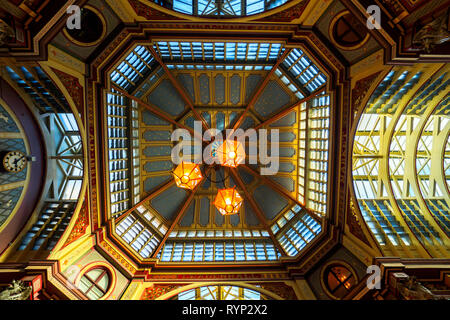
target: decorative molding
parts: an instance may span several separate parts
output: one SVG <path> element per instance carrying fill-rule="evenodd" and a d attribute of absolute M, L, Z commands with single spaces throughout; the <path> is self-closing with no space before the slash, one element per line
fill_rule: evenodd
<path fill-rule="evenodd" d="M 84 99 L 83 88 L 79 82 L 78 78 L 57 69 L 51 68 L 53 72 L 57 75 L 73 100 L 79 112 L 82 114 L 84 113 Z"/>
<path fill-rule="evenodd" d="M 371 247 L 371 245 L 364 233 L 358 216 L 353 201 L 350 194 L 348 195 L 349 201 L 349 206 L 347 218 L 347 223 L 349 227 L 350 232 L 360 240 L 362 241 L 370 247 Z"/>
<path fill-rule="evenodd" d="M 48 46 L 48 60 L 51 64 L 51 62 L 56 62 L 61 65 L 65 67 L 81 73 L 84 74 L 85 69 L 85 65 L 84 63 L 65 52 L 54 46 L 50 44 Z"/>
<path fill-rule="evenodd" d="M 351 111 L 349 92 L 350 94 L 350 82 L 345 82 L 342 89 L 343 96 L 342 101 L 341 110 L 337 110 L 334 112 L 338 112 L 343 115 L 339 121 L 341 124 L 340 131 L 337 132 L 340 136 L 340 144 L 335 145 L 339 150 L 340 158 L 338 155 L 339 165 L 339 170 L 334 178 L 335 180 L 339 173 L 339 187 L 337 213 L 337 221 L 338 225 L 344 225 L 348 207 L 348 193 L 347 178 L 349 165 L 348 164 L 351 159 L 348 153 L 348 146 L 351 117 L 350 111 Z"/>
<path fill-rule="evenodd" d="M 114 258 L 117 261 L 132 274 L 134 274 L 137 270 L 127 261 L 123 258 L 123 255 L 116 250 L 108 243 L 104 240 L 103 240 L 99 243 L 102 248 L 106 250 L 108 254 Z"/>
<path fill-rule="evenodd" d="M 86 196 L 82 207 L 81 208 L 74 226 L 70 233 L 70 234 L 62 248 L 66 247 L 68 245 L 78 239 L 87 232 L 86 231 L 86 230 L 89 225 L 89 206 L 88 201 Z"/>
<path fill-rule="evenodd" d="M 407 13 L 405 9 L 399 0 L 381 0 L 381 1 L 385 7 L 389 9 L 390 14 L 394 14 L 394 18 L 405 14 L 406 13 Z"/>
<path fill-rule="evenodd" d="M 381 71 L 375 73 L 357 81 L 354 88 L 352 90 L 352 99 L 351 108 L 353 112 L 357 112 L 361 106 L 361 104 L 365 97 L 368 91 L 373 83 L 377 78 Z"/>
<path fill-rule="evenodd" d="M 271 282 L 267 283 L 262 283 L 260 284 L 261 288 L 267 290 L 276 294 L 285 300 L 298 300 L 298 299 L 293 288 L 285 283 L 279 282 Z"/>
<path fill-rule="evenodd" d="M 95 118 L 96 110 L 94 102 L 93 86 L 90 81 L 87 86 L 87 125 L 88 155 L 89 163 L 88 161 L 89 175 L 89 183 L 90 196 L 89 198 L 91 207 L 90 208 L 92 223 L 92 230 L 96 230 L 98 225 L 98 216 L 97 203 L 98 199 L 97 188 L 97 170 L 95 170 L 96 166 L 96 138 L 97 140 Z"/>
<path fill-rule="evenodd" d="M 148 6 L 144 4 L 138 0 L 127 0 L 135 11 L 137 15 L 145 18 L 148 20 L 181 20 L 180 18 L 170 15 L 167 14 L 154 8 Z"/>
<path fill-rule="evenodd" d="M 153 284 L 152 286 L 145 289 L 142 294 L 139 300 L 154 300 L 159 297 L 171 291 L 180 287 L 180 285 L 164 284 Z"/>
<path fill-rule="evenodd" d="M 91 66 L 96 69 L 101 63 L 105 62 L 106 58 L 119 46 L 119 43 L 123 41 L 129 34 L 129 30 L 125 29 L 123 29 L 120 33 L 109 45 L 105 50 L 103 50 L 101 54 L 92 62 Z"/>
<path fill-rule="evenodd" d="M 291 268 L 290 273 L 291 276 L 303 276 L 321 260 L 339 241 L 338 236 L 339 238 L 339 232 L 336 227 L 331 226 L 327 236 L 325 243 L 321 242 L 320 246 L 311 249 L 315 251 L 306 262 L 298 266 Z"/>
<path fill-rule="evenodd" d="M 304 0 L 291 7 L 279 12 L 264 18 L 258 19 L 255 21 L 263 21 L 284 22 L 290 22 L 300 17 L 304 11 L 309 1 L 310 0 Z"/>
<path fill-rule="evenodd" d="M 297 32 L 296 35 L 305 36 L 314 44 L 320 52 L 320 54 L 324 55 L 328 60 L 327 64 L 332 66 L 338 70 L 340 74 L 340 76 L 339 80 L 342 81 L 345 77 L 345 67 L 341 61 L 337 59 L 335 55 L 330 51 L 328 47 L 326 47 L 323 43 L 313 32 L 307 31 L 302 30 Z"/>
<path fill-rule="evenodd" d="M 128 287 L 126 290 L 125 294 L 122 296 L 121 300 L 132 300 L 133 297 L 136 292 L 136 291 L 141 283 L 139 282 L 132 282 Z"/>
<path fill-rule="evenodd" d="M 215 281 L 224 280 L 236 280 L 275 279 L 287 279 L 286 274 L 282 273 L 255 273 L 247 274 L 249 273 L 241 274 L 226 273 L 212 274 L 157 274 L 147 273 L 145 277 L 145 281 L 152 281 L 156 280 L 165 281 L 184 281 L 188 280 L 193 281 L 200 281 L 211 280 Z"/>

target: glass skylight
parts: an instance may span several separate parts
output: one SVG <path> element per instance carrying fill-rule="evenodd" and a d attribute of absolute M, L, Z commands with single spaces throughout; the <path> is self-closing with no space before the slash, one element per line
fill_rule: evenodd
<path fill-rule="evenodd" d="M 160 0 L 153 0 L 154 2 L 184 14 L 200 16 L 242 16 L 251 15 L 264 12 L 282 5 L 289 0 L 222 0 L 224 1 L 214 0 L 210 1 L 204 0 L 175 0 L 170 4 L 164 3 L 160 3 Z"/>
<path fill-rule="evenodd" d="M 271 61 L 275 61 L 282 52 L 283 47 L 281 43 L 268 43 L 246 42 L 205 42 L 201 41 L 195 42 L 163 41 L 157 41 L 154 45 L 155 49 L 166 62 L 177 61 L 213 62 L 251 62 L 253 63 Z"/>
<path fill-rule="evenodd" d="M 369 228 L 384 252 L 388 255 L 415 257 L 424 257 L 430 255 L 434 257 L 444 257 L 446 250 L 443 239 L 450 235 L 450 199 L 445 183 L 448 171 L 442 169 L 442 153 L 446 157 L 445 149 L 450 129 L 450 119 L 444 110 L 449 110 L 448 90 L 450 85 L 449 71 L 447 67 L 430 77 L 424 77 L 423 68 L 418 67 L 397 67 L 386 76 L 372 95 L 359 121 L 353 149 L 353 184 L 360 211 Z M 387 171 L 382 169 L 387 166 Z"/>

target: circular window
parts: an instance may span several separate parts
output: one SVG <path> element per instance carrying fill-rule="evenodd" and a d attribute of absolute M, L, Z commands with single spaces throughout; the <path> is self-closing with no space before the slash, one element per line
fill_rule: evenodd
<path fill-rule="evenodd" d="M 92 46 L 98 44 L 102 40 L 105 35 L 106 31 L 106 25 L 105 20 L 103 16 L 98 10 L 93 7 L 89 6 L 84 6 L 80 11 L 80 28 L 68 29 L 67 26 L 64 29 L 64 33 L 67 38 L 71 41 L 78 45 L 83 46 Z"/>
<path fill-rule="evenodd" d="M 105 268 L 94 268 L 85 273 L 81 278 L 78 287 L 89 299 L 93 300 L 97 300 L 103 297 L 108 291 L 110 287 L 111 283 L 111 277 L 108 270 Z"/>
<path fill-rule="evenodd" d="M 322 277 L 322 283 L 325 291 L 331 298 L 336 299 L 341 299 L 348 294 L 357 282 L 357 278 L 356 274 L 351 267 L 340 262 L 338 263 L 332 263 L 328 265 L 323 268 Z"/>
<path fill-rule="evenodd" d="M 359 48 L 363 46 L 368 40 L 370 36 L 367 27 L 360 22 L 356 17 L 346 10 L 336 15 L 331 22 L 330 25 L 329 35 L 334 45 L 341 49 L 346 50 L 354 50 Z"/>

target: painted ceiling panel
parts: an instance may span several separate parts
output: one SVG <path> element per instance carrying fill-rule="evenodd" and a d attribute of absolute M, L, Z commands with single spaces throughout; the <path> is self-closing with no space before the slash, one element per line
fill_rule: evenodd
<path fill-rule="evenodd" d="M 222 112 L 218 112 L 215 117 L 216 124 L 216 128 L 219 130 L 224 130 L 225 128 L 225 114 Z"/>
<path fill-rule="evenodd" d="M 142 120 L 144 124 L 149 125 L 169 125 L 170 123 L 158 117 L 152 113 L 148 110 L 142 110 Z"/>
<path fill-rule="evenodd" d="M 195 204 L 194 200 L 189 206 L 188 208 L 181 219 L 179 223 L 179 225 L 183 227 L 187 227 L 191 226 L 194 222 Z"/>
<path fill-rule="evenodd" d="M 184 88 L 188 94 L 190 96 L 191 100 L 195 100 L 194 83 L 194 81 L 192 75 L 188 74 L 178 74 L 176 77 L 179 82 Z"/>
<path fill-rule="evenodd" d="M 291 100 L 289 94 L 285 92 L 281 86 L 275 81 L 271 80 L 267 85 L 255 104 L 254 109 L 260 116 L 264 118 L 274 113 L 279 110 L 283 107 L 288 105 Z"/>
<path fill-rule="evenodd" d="M 237 104 L 240 102 L 241 98 L 241 78 L 239 75 L 235 74 L 230 79 L 230 91 L 229 89 L 230 102 L 233 104 Z"/>
<path fill-rule="evenodd" d="M 239 128 L 243 128 L 241 129 L 246 130 L 255 126 L 255 121 L 252 117 L 248 116 L 247 116 L 239 127 Z"/>
<path fill-rule="evenodd" d="M 225 79 L 222 74 L 217 74 L 214 79 L 215 83 L 215 102 L 220 105 L 222 105 L 225 101 Z"/>
<path fill-rule="evenodd" d="M 211 186 L 211 182 L 207 179 L 206 178 L 201 186 L 201 188 L 206 190 L 210 188 Z"/>
<path fill-rule="evenodd" d="M 211 101 L 210 96 L 210 87 L 209 83 L 210 79 L 209 78 L 206 74 L 201 74 L 198 80 L 199 82 L 200 103 L 207 104 Z"/>
<path fill-rule="evenodd" d="M 285 162 L 281 161 L 279 167 L 279 171 L 284 172 L 291 172 L 295 170 L 295 166 L 290 162 Z"/>
<path fill-rule="evenodd" d="M 279 141 L 282 142 L 293 142 L 296 138 L 296 134 L 292 132 L 279 132 Z M 269 134 L 269 138 L 271 137 Z"/>
<path fill-rule="evenodd" d="M 293 125 L 296 121 L 296 112 L 290 112 L 285 116 L 278 120 L 274 122 L 269 126 L 273 127 L 288 127 Z"/>
<path fill-rule="evenodd" d="M 157 210 L 159 214 L 168 220 L 174 220 L 175 216 L 186 199 L 188 194 L 185 190 L 176 186 L 172 186 L 151 200 L 151 204 L 155 210 Z"/>
<path fill-rule="evenodd" d="M 202 112 L 202 114 L 201 114 L 203 118 L 204 118 L 207 123 L 209 128 L 211 128 L 211 114 L 207 112 Z"/>
<path fill-rule="evenodd" d="M 252 97 L 256 89 L 263 78 L 263 76 L 259 74 L 253 74 L 246 77 L 245 99 L 245 103 L 248 103 L 249 101 Z"/>
<path fill-rule="evenodd" d="M 242 94 L 246 91 L 245 82 L 241 79 L 249 75 L 254 75 L 251 70 L 235 71 L 218 69 L 216 70 L 193 70 L 188 73 L 184 70 L 174 72 L 180 83 L 190 95 L 195 105 L 202 106 L 206 105 L 210 107 L 213 106 L 229 106 L 227 107 L 237 106 L 244 107 Z M 259 81 L 267 72 L 259 71 L 255 85 L 257 85 Z M 250 96 L 254 92 L 255 86 L 248 88 Z"/>
<path fill-rule="evenodd" d="M 251 184 L 254 180 L 254 176 L 244 169 L 238 167 L 238 170 L 237 170 L 241 178 L 246 185 L 247 185 Z"/>
<path fill-rule="evenodd" d="M 229 117 L 229 126 L 231 127 L 235 122 L 237 120 L 238 114 L 237 112 L 232 112 Z"/>
<path fill-rule="evenodd" d="M 225 220 L 223 215 L 219 213 L 219 212 L 215 207 L 214 209 L 215 213 L 214 217 L 214 221 L 216 225 L 216 226 L 220 227 L 224 224 L 224 220 Z"/>
<path fill-rule="evenodd" d="M 188 116 L 190 117 L 187 117 L 185 121 L 184 120 L 185 125 L 190 127 L 193 128 L 194 128 L 194 122 L 195 120 L 193 116 Z"/>
<path fill-rule="evenodd" d="M 148 157 L 155 156 L 170 156 L 171 154 L 172 147 L 170 146 L 148 146 L 143 149 L 143 154 Z"/>
<path fill-rule="evenodd" d="M 239 225 L 240 221 L 240 215 L 238 214 L 234 215 L 233 215 L 229 217 L 230 221 L 230 224 L 235 227 Z"/>
<path fill-rule="evenodd" d="M 253 192 L 255 200 L 259 205 L 267 220 L 271 220 L 275 218 L 277 214 L 278 214 L 289 204 L 288 200 L 283 197 L 278 193 L 274 190 L 266 185 L 259 185 Z"/>
<path fill-rule="evenodd" d="M 207 226 L 209 222 L 210 214 L 210 199 L 206 197 L 202 197 L 198 202 L 200 204 L 200 208 L 199 215 L 200 213 L 199 220 L 200 225 L 205 226 Z"/>
<path fill-rule="evenodd" d="M 148 95 L 148 101 L 158 107 L 162 110 L 168 114 L 173 116 L 177 116 L 181 114 L 185 108 L 185 103 L 176 91 L 172 84 L 169 80 L 165 79 Z"/>
<path fill-rule="evenodd" d="M 245 219 L 245 223 L 249 226 L 260 226 L 260 222 L 257 216 L 252 207 L 248 202 L 249 201 L 245 201 L 244 204 Z"/>
<path fill-rule="evenodd" d="M 172 169 L 173 167 L 173 165 L 171 161 L 169 160 L 165 161 L 149 161 L 144 164 L 144 170 L 150 173 L 152 172 L 163 171 L 168 171 Z"/>
<path fill-rule="evenodd" d="M 279 156 L 282 157 L 293 157 L 295 154 L 295 149 L 291 147 L 280 147 L 279 150 Z"/>
<path fill-rule="evenodd" d="M 287 191 L 292 192 L 294 192 L 295 191 L 294 182 L 295 184 L 294 179 L 290 178 L 292 177 L 278 176 L 269 176 L 269 179 L 271 179 L 278 183 L 280 186 L 284 187 Z"/>
<path fill-rule="evenodd" d="M 170 141 L 171 133 L 170 131 L 156 130 L 148 130 L 144 132 L 143 136 L 145 140 L 150 141 Z"/>
<path fill-rule="evenodd" d="M 164 175 L 162 176 L 154 176 L 146 178 L 144 182 L 144 190 L 145 192 L 149 192 L 153 190 L 154 188 L 171 179 L 172 179 L 172 176 L 170 175 Z"/>

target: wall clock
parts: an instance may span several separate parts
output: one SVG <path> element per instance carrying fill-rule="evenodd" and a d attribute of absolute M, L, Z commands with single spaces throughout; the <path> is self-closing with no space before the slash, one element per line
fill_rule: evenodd
<path fill-rule="evenodd" d="M 26 166 L 27 162 L 27 159 L 25 154 L 19 151 L 10 151 L 3 155 L 2 161 L 2 165 L 5 170 L 9 172 L 19 172 L 23 170 Z"/>

